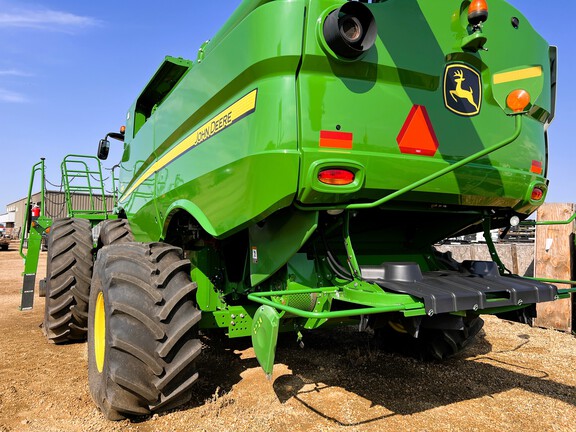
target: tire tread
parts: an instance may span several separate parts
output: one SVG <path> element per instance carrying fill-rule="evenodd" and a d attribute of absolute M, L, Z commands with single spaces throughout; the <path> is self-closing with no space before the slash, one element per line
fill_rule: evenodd
<path fill-rule="evenodd" d="M 201 351 L 201 344 L 198 338 L 197 329 L 201 314 L 196 307 L 194 297 L 196 284 L 191 282 L 189 273 L 190 263 L 182 258 L 182 250 L 167 244 L 123 242 L 103 247 L 100 251 L 94 269 L 93 286 L 98 288 L 92 294 L 91 303 L 100 290 L 105 293 L 107 338 L 104 371 L 100 374 L 95 368 L 93 345 L 89 340 L 89 373 L 91 394 L 102 411 L 110 418 L 145 414 L 181 404 L 189 400 L 192 386 L 197 379 L 196 360 Z M 93 312 L 90 312 L 89 326 L 93 325 Z"/>

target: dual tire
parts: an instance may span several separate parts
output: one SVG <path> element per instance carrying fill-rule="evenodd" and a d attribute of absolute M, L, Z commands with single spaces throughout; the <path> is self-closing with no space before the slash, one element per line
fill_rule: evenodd
<path fill-rule="evenodd" d="M 94 251 L 91 224 L 87 219 L 67 218 L 55 219 L 51 227 L 48 243 L 47 270 L 47 276 L 44 283 L 41 283 L 40 295 L 46 298 L 43 328 L 48 340 L 57 344 L 86 341 L 88 316 L 88 306 L 93 268 L 93 255 Z M 100 225 L 99 246 L 125 242 L 134 240 L 126 220 L 120 219 L 102 221 Z"/>
<path fill-rule="evenodd" d="M 64 218 L 55 220 L 51 228 L 47 261 L 47 277 L 44 285 L 46 300 L 43 328 L 48 339 L 55 343 L 67 343 L 88 340 L 89 388 L 94 401 L 109 419 L 116 420 L 129 416 L 144 415 L 185 403 L 191 396 L 191 388 L 197 378 L 196 359 L 202 350 L 197 333 L 201 314 L 195 306 L 196 284 L 190 280 L 190 262 L 182 257 L 181 249 L 160 243 L 145 244 L 135 243 L 127 221 L 120 219 L 101 222 L 98 243 L 98 257 L 94 263 L 94 248 L 90 223 L 84 219 Z"/>
<path fill-rule="evenodd" d="M 93 265 L 93 259 L 92 254 L 93 244 L 90 224 L 88 220 L 69 218 L 55 219 L 51 228 L 49 240 L 49 249 L 47 261 L 47 277 L 44 285 L 45 295 L 45 310 L 43 328 L 48 340 L 58 344 L 85 340 L 87 328 L 89 296 Z"/>

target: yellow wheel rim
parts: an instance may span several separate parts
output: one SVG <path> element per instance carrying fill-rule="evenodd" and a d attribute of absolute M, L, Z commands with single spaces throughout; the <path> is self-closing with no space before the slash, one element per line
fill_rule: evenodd
<path fill-rule="evenodd" d="M 399 333 L 403 333 L 406 334 L 408 333 L 405 328 L 402 324 L 390 321 L 389 320 L 389 324 L 392 329 Z"/>
<path fill-rule="evenodd" d="M 105 303 L 103 293 L 99 291 L 96 303 L 94 321 L 94 349 L 96 364 L 99 373 L 102 373 L 104 365 L 105 353 L 106 324 L 105 311 Z"/>

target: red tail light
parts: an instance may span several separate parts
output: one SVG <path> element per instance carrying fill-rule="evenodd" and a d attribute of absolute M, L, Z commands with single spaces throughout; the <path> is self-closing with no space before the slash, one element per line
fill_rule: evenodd
<path fill-rule="evenodd" d="M 531 196 L 531 200 L 535 201 L 539 201 L 543 198 L 544 192 L 541 188 L 537 187 L 535 187 L 532 192 Z"/>
<path fill-rule="evenodd" d="M 326 169 L 319 172 L 318 176 L 318 180 L 322 183 L 330 185 L 348 185 L 354 182 L 355 178 L 355 174 L 353 172 L 343 169 Z"/>

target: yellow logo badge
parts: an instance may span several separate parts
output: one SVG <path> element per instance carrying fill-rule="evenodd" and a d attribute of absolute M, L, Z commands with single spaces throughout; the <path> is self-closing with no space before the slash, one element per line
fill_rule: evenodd
<path fill-rule="evenodd" d="M 463 64 L 451 64 L 446 66 L 444 77 L 444 101 L 446 108 L 459 115 L 466 116 L 472 116 L 477 115 L 480 111 L 482 100 L 482 84 L 480 75 L 475 69 Z"/>

